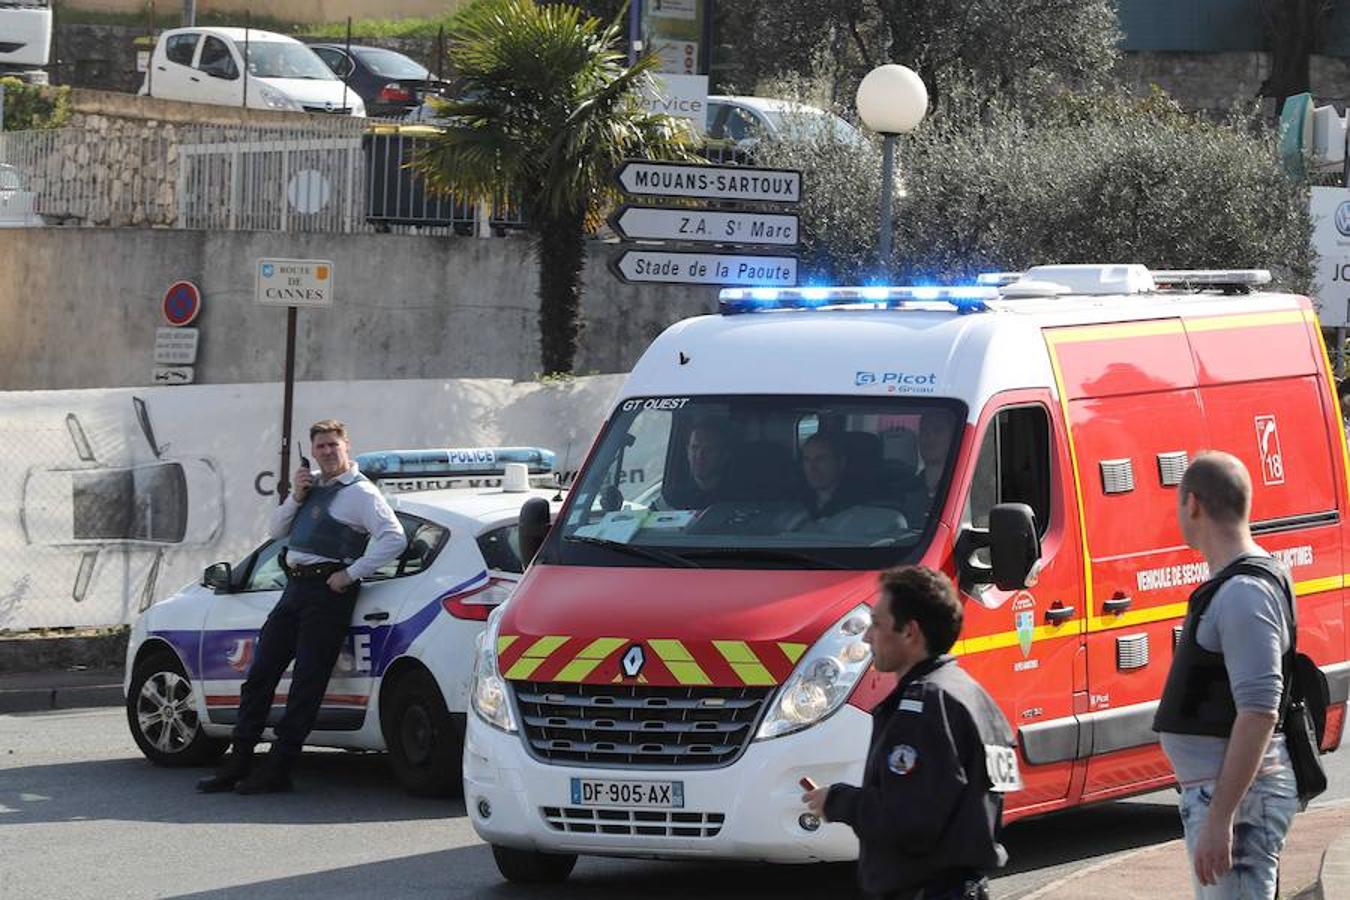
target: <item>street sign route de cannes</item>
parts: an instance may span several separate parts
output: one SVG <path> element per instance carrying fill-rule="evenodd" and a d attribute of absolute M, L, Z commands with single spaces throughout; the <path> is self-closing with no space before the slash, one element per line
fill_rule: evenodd
<path fill-rule="evenodd" d="M 257 261 L 255 286 L 255 300 L 258 304 L 285 307 L 315 307 L 324 308 L 333 306 L 333 263 L 329 260 L 318 260 L 263 258 Z"/>
<path fill-rule="evenodd" d="M 793 170 L 764 169 L 745 166 L 700 165 L 634 160 L 625 160 L 616 172 L 616 179 L 621 189 L 629 194 L 657 196 L 788 203 L 800 202 L 801 197 L 801 173 Z"/>
<path fill-rule="evenodd" d="M 728 212 L 670 207 L 653 207 L 624 205 L 610 220 L 610 225 L 623 240 L 661 240 L 695 242 L 783 245 L 796 245 L 798 238 L 798 217 L 794 214 L 763 213 L 743 211 Z"/>
<path fill-rule="evenodd" d="M 797 261 L 796 257 L 727 254 L 638 249 L 630 248 L 617 255 L 611 262 L 612 269 L 624 282 L 748 286 L 795 286 L 797 278 Z"/>

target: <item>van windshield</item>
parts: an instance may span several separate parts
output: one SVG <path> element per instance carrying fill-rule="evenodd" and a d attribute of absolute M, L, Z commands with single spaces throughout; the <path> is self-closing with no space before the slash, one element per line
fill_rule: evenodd
<path fill-rule="evenodd" d="M 705 397 L 639 397 L 621 401 L 573 494 L 565 520 L 546 552 L 558 562 L 587 565 L 676 565 L 713 567 L 878 568 L 916 558 L 941 504 L 965 412 L 958 402 L 932 399 L 795 396 L 709 396 Z"/>
<path fill-rule="evenodd" d="M 251 40 L 248 45 L 248 72 L 250 76 L 265 78 L 284 78 L 338 81 L 338 78 L 312 50 L 298 43 Z M 244 41 L 236 40 L 240 55 L 244 56 Z"/>

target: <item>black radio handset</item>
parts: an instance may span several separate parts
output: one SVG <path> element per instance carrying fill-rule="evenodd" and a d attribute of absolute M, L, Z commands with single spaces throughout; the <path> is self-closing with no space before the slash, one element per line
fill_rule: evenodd
<path fill-rule="evenodd" d="M 299 460 L 302 467 L 309 470 L 311 466 L 309 459 L 304 455 L 303 448 L 303 444 L 297 440 L 297 447 L 299 451 Z"/>

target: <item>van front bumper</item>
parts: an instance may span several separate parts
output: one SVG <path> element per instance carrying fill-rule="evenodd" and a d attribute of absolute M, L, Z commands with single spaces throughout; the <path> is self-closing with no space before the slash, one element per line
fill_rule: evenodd
<path fill-rule="evenodd" d="M 528 753 L 518 732 L 509 734 L 489 726 L 470 711 L 463 760 L 464 800 L 476 833 L 491 844 L 557 853 L 658 858 L 719 858 L 787 863 L 856 860 L 859 844 L 848 825 L 823 823 L 813 831 L 802 826 L 801 778 L 806 775 L 822 786 L 837 782 L 859 783 L 870 734 L 871 717 L 847 704 L 827 720 L 793 735 L 751 743 L 733 764 L 718 768 L 601 768 L 543 763 Z M 572 778 L 682 783 L 684 807 L 657 811 L 614 807 L 582 807 L 572 802 Z"/>

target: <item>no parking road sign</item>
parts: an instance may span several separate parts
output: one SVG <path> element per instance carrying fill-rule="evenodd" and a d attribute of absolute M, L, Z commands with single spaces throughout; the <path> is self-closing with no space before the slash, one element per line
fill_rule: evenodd
<path fill-rule="evenodd" d="M 162 303 L 162 309 L 165 320 L 171 326 L 180 327 L 188 325 L 195 320 L 201 309 L 201 294 L 196 285 L 189 281 L 181 280 L 173 283 L 165 293 Z"/>

